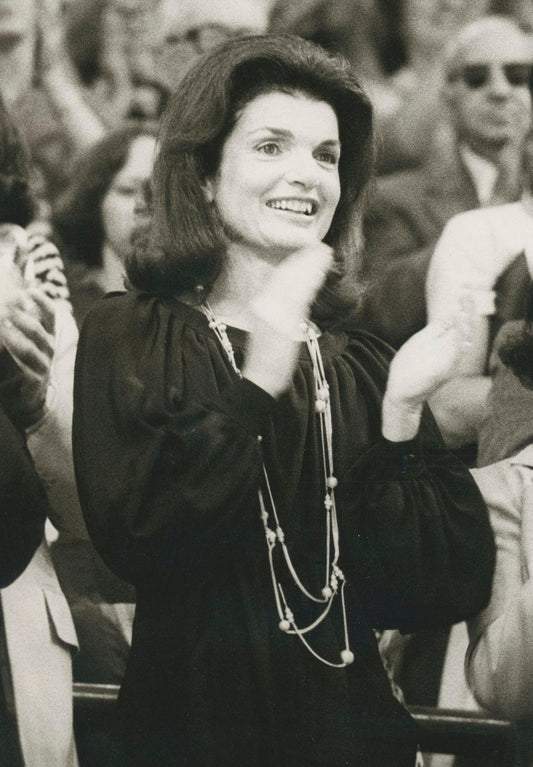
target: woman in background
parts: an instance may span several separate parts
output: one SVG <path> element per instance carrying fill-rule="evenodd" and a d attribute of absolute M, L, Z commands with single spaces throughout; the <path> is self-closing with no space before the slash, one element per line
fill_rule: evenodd
<path fill-rule="evenodd" d="M 63 266 L 56 247 L 32 227 L 35 204 L 29 188 L 29 166 L 25 147 L 4 105 L 0 100 L 0 261 L 2 272 L 0 293 L 0 411 L 18 432 L 19 444 L 13 446 L 12 461 L 25 444 L 46 492 L 50 519 L 58 530 L 68 530 L 77 535 L 86 535 L 77 497 L 72 460 L 71 438 L 74 361 L 78 335 L 70 305 Z M 77 638 L 69 608 L 58 582 L 47 541 L 39 539 L 39 543 L 27 565 L 12 584 L 4 583 L 1 594 L 2 629 L 0 647 L 2 663 L 3 713 L 16 731 L 16 752 L 1 752 L 10 767 L 23 764 L 29 767 L 52 764 L 62 767 L 75 767 L 77 760 L 73 729 L 72 694 L 72 654 L 77 648 Z M 2 455 L 3 472 L 10 462 Z M 0 504 L 3 515 L 5 507 L 3 499 Z M 17 481 L 25 482 L 22 473 Z"/>
<path fill-rule="evenodd" d="M 53 208 L 53 225 L 61 243 L 66 260 L 69 285 L 75 316 L 79 326 L 92 303 L 107 292 L 123 289 L 124 261 L 131 247 L 132 232 L 136 223 L 136 207 L 142 198 L 142 189 L 150 177 L 155 151 L 155 130 L 147 124 L 133 123 L 109 133 L 79 157 L 72 173 L 70 183 Z"/>

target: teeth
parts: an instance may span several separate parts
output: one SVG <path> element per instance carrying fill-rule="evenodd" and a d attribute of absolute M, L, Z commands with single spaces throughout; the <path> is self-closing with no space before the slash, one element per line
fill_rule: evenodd
<path fill-rule="evenodd" d="M 313 206 L 312 202 L 308 202 L 297 200 L 276 200 L 268 202 L 267 205 L 275 209 L 287 210 L 308 215 L 311 215 L 313 211 Z"/>

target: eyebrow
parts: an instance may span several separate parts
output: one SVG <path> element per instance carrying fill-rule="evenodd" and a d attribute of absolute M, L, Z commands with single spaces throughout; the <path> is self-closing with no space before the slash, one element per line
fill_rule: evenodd
<path fill-rule="evenodd" d="M 280 137 L 285 138 L 293 137 L 294 134 L 289 130 L 276 127 L 264 126 L 250 131 L 249 135 L 252 136 L 258 133 L 267 132 Z M 335 139 L 326 139 L 318 143 L 321 145 L 339 148 L 341 145 L 339 140 Z"/>

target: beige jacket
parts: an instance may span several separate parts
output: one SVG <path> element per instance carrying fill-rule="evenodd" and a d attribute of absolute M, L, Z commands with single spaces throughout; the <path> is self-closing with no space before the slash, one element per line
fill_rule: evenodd
<path fill-rule="evenodd" d="M 491 600 L 487 608 L 469 623 L 470 643 L 466 659 L 466 673 L 471 690 L 482 707 L 494 714 L 514 720 L 533 718 L 533 444 L 512 458 L 472 471 L 488 506 L 497 546 L 497 558 Z"/>

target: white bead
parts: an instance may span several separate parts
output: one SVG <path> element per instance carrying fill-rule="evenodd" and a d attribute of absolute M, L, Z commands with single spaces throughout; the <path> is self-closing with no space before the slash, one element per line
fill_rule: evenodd
<path fill-rule="evenodd" d="M 333 489 L 338 485 L 338 481 L 336 477 L 332 475 L 327 478 L 326 483 L 327 487 L 331 489 Z"/>
<path fill-rule="evenodd" d="M 341 657 L 342 661 L 347 665 L 350 665 L 354 660 L 354 654 L 348 649 L 346 649 L 341 652 Z"/>
<path fill-rule="evenodd" d="M 318 398 L 326 402 L 329 400 L 329 391 L 327 387 L 322 387 L 317 393 Z"/>
<path fill-rule="evenodd" d="M 263 437 L 260 435 L 257 436 L 257 440 L 260 444 L 263 441 Z"/>
<path fill-rule="evenodd" d="M 334 565 L 333 567 L 333 571 L 336 576 L 341 580 L 345 580 L 343 572 L 337 565 Z"/>
<path fill-rule="evenodd" d="M 279 623 L 279 627 L 281 631 L 286 632 L 290 630 L 290 624 L 288 620 L 281 620 Z"/>
<path fill-rule="evenodd" d="M 319 399 L 315 401 L 315 411 L 318 413 L 324 412 L 326 408 L 326 404 L 324 400 Z"/>
<path fill-rule="evenodd" d="M 331 598 L 332 594 L 333 593 L 331 588 L 328 586 L 327 586 L 322 589 L 322 595 L 327 599 Z"/>

